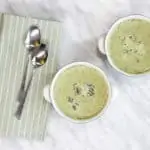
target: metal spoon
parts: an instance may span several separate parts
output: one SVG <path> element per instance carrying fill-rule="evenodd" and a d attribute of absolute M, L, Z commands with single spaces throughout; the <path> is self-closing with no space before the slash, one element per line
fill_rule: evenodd
<path fill-rule="evenodd" d="M 23 75 L 21 84 L 18 94 L 17 100 L 20 101 L 22 98 L 23 93 L 25 85 L 27 74 L 29 62 L 29 56 L 34 49 L 36 49 L 40 46 L 40 42 L 41 38 L 40 29 L 37 27 L 39 26 L 33 25 L 31 26 L 30 27 L 27 33 L 25 40 L 25 46 L 27 51 L 26 56 L 27 54 L 26 59 L 25 66 Z"/>
<path fill-rule="evenodd" d="M 31 48 L 39 47 L 40 46 L 41 36 L 40 30 L 38 26 L 34 25 L 30 26 L 30 27 L 27 33 L 25 40 L 25 46 L 29 51 L 33 49 Z"/>
<path fill-rule="evenodd" d="M 24 105 L 26 97 L 32 81 L 34 73 L 36 69 L 42 66 L 46 63 L 48 56 L 48 50 L 47 52 L 46 47 L 43 43 L 42 45 L 43 46 L 38 49 L 39 50 L 34 51 L 34 54 L 32 54 L 31 59 L 33 68 L 30 76 L 29 81 L 25 90 L 22 96 L 22 100 L 21 100 L 16 112 L 15 115 L 17 118 L 18 119 L 22 118 L 21 117 L 22 112 Z"/>

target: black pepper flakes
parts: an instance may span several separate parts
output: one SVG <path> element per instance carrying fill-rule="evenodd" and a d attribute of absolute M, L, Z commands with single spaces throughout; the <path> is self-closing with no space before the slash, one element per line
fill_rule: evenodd
<path fill-rule="evenodd" d="M 69 103 L 73 103 L 74 99 L 73 98 L 69 96 L 70 97 L 67 97 Z"/>
<path fill-rule="evenodd" d="M 133 38 L 131 34 L 129 37 L 131 40 Z"/>
<path fill-rule="evenodd" d="M 79 106 L 79 103 L 75 103 L 76 106 Z"/>
<path fill-rule="evenodd" d="M 95 86 L 92 84 L 87 84 L 88 88 L 87 96 L 88 95 L 89 96 L 93 96 L 95 93 Z"/>
<path fill-rule="evenodd" d="M 136 49 L 135 48 L 134 53 L 137 53 L 139 51 Z"/>
<path fill-rule="evenodd" d="M 76 82 L 74 85 L 73 83 L 73 87 L 75 94 L 76 95 L 80 95 L 81 93 L 81 89 L 77 84 Z"/>
<path fill-rule="evenodd" d="M 72 105 L 73 110 L 76 111 L 77 108 L 76 105 Z"/>

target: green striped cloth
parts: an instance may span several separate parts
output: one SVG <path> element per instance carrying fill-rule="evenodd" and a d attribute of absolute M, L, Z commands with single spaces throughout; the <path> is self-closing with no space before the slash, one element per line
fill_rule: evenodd
<path fill-rule="evenodd" d="M 32 139 L 43 140 L 45 135 L 47 117 L 50 109 L 50 105 L 44 100 L 43 95 L 43 89 L 45 85 L 51 82 L 52 76 L 55 72 L 56 66 L 56 56 L 61 30 L 61 25 L 59 22 L 40 20 L 30 18 L 26 17 L 22 17 L 5 14 L 1 14 L 0 19 L 0 137 L 22 137 L 28 139 Z M 48 44 L 49 55 L 47 63 L 42 67 L 37 70 L 34 75 L 33 81 L 28 94 L 24 108 L 21 120 L 20 121 L 15 118 L 14 114 L 18 105 L 17 100 L 16 102 L 17 93 L 21 84 L 22 76 L 26 60 L 26 51 L 24 45 L 24 37 L 25 33 L 29 27 L 29 25 L 37 24 L 41 30 L 42 39 Z M 31 64 L 28 71 L 31 72 Z"/>

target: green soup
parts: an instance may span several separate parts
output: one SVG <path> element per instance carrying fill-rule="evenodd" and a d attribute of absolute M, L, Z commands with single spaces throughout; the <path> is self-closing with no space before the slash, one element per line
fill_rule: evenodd
<path fill-rule="evenodd" d="M 54 86 L 54 99 L 55 101 L 57 106 L 64 114 L 73 119 L 79 120 L 83 120 L 91 118 L 97 115 L 105 106 L 107 102 L 108 98 L 109 91 L 108 90 L 108 84 L 104 77 L 100 72 L 95 69 L 94 68 L 83 65 L 77 65 L 67 69 L 60 74 Z"/>
<path fill-rule="evenodd" d="M 126 20 L 122 22 L 116 27 L 108 40 L 108 44 L 109 46 L 108 51 L 109 49 L 109 54 L 113 63 L 121 70 L 127 73 L 132 74 L 138 74 L 150 71 L 150 22 L 145 20 L 137 19 L 129 19 L 131 20 Z"/>

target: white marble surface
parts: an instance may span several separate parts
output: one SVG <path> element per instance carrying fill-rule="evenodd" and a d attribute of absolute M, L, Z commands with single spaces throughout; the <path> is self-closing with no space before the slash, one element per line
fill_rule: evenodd
<path fill-rule="evenodd" d="M 96 42 L 101 33 L 105 33 L 116 19 L 131 14 L 143 14 L 150 17 L 150 0 L 75 0 L 4 0 L 0 0 L 0 12 L 7 12 L 20 15 L 27 15 L 40 18 L 59 20 L 63 22 L 64 30 L 59 56 L 59 66 L 63 66 L 73 61 L 87 61 L 103 68 L 108 75 L 114 90 L 114 95 L 111 103 L 108 109 L 102 118 L 87 124 L 74 124 L 67 121 L 60 117 L 53 109 L 51 113 L 50 112 L 47 130 L 48 130 L 48 135 L 44 142 L 21 140 L 23 139 L 0 139 L 0 150 L 149 150 L 150 148 L 150 74 L 143 77 L 131 78 L 123 76 L 110 68 L 106 61 L 99 56 L 96 50 Z"/>

